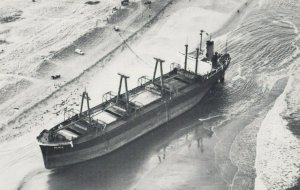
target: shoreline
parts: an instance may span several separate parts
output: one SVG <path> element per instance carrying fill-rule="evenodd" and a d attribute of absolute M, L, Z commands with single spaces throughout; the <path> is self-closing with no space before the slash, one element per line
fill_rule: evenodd
<path fill-rule="evenodd" d="M 234 117 L 222 125 L 214 129 L 213 130 L 219 140 L 216 145 L 216 165 L 221 173 L 227 178 L 228 188 L 234 190 L 244 189 L 251 190 L 255 188 L 256 169 L 255 165 L 256 161 L 257 137 L 259 131 L 262 123 L 267 115 L 271 110 L 277 99 L 283 92 L 287 83 L 288 78 L 282 78 L 277 81 L 269 92 L 262 100 L 260 104 L 256 105 L 251 109 L 243 113 L 239 114 L 238 118 Z"/>
<path fill-rule="evenodd" d="M 242 129 L 237 137 L 233 143 L 230 155 L 234 164 L 239 168 L 235 175 L 232 182 L 232 189 L 254 189 L 257 185 L 256 177 L 257 173 L 256 163 L 257 157 L 257 147 L 258 135 L 261 129 L 263 123 L 270 111 L 272 111 L 273 107 L 276 103 L 277 99 L 281 96 L 287 86 L 288 78 L 282 78 L 278 79 L 268 94 L 260 105 L 252 110 L 247 114 L 247 118 L 250 122 Z M 264 109 L 259 109 L 263 107 Z M 256 112 L 260 110 L 259 113 Z M 251 122 L 251 118 L 253 119 Z"/>
<path fill-rule="evenodd" d="M 283 116 L 283 112 L 287 110 L 287 101 L 286 103 L 287 94 L 290 90 L 293 82 L 290 77 L 283 91 L 274 103 L 264 119 L 257 138 L 257 154 L 255 162 L 255 166 L 258 174 L 256 180 L 256 184 L 255 189 L 273 189 L 277 190 L 293 188 L 293 187 L 297 188 L 297 184 L 299 179 L 299 169 L 297 159 L 300 155 L 299 148 L 299 139 L 288 129 L 287 124 L 288 123 Z"/>
<path fill-rule="evenodd" d="M 99 59 L 94 63 L 92 65 L 85 69 L 75 77 L 61 85 L 60 85 L 58 89 L 53 89 L 53 91 L 47 92 L 51 94 L 49 94 L 45 97 L 39 100 L 28 108 L 19 111 L 23 111 L 20 113 L 13 118 L 9 119 L 6 124 L 1 123 L 3 124 L 1 125 L 6 127 L 1 127 L 0 136 L 1 134 L 0 141 L 11 139 L 9 138 L 3 138 L 3 134 L 7 129 L 7 127 L 12 126 L 17 123 L 19 122 L 29 113 L 37 107 L 44 104 L 50 99 L 57 96 L 57 94 L 59 94 L 64 91 L 67 86 L 71 85 L 82 78 L 87 73 L 93 69 L 93 68 L 98 67 L 104 64 L 108 61 L 125 47 L 126 47 L 126 42 L 131 41 L 138 40 L 134 38 L 141 33 L 148 30 L 149 25 L 154 24 L 156 20 L 163 12 L 169 5 L 171 5 L 174 0 L 168 0 L 166 4 L 162 7 L 157 9 L 157 14 L 153 16 L 150 20 L 141 20 L 139 24 L 136 27 L 132 27 L 137 29 L 134 33 L 128 35 L 123 42 L 120 43 L 115 46 L 115 44 L 111 45 L 113 46 L 111 50 L 106 54 L 105 54 Z M 109 30 L 112 28 L 108 25 L 106 28 Z M 73 54 L 73 51 L 69 53 Z"/>
<path fill-rule="evenodd" d="M 94 89 L 95 92 L 99 86 L 99 81 L 103 81 L 105 78 L 105 74 L 112 73 L 107 71 L 114 70 L 120 61 L 123 62 L 125 57 L 129 59 L 130 65 L 126 65 L 129 67 L 136 68 L 135 75 L 140 75 L 136 72 L 142 67 L 146 66 L 134 61 L 131 64 L 131 60 L 137 59 L 127 50 L 122 49 L 117 51 L 117 55 L 119 53 L 121 54 L 119 59 L 113 56 L 108 58 L 104 62 L 108 60 L 112 62 L 109 64 L 105 64 L 105 68 L 100 64 L 96 65 L 96 69 L 87 70 L 84 75 L 73 83 L 60 89 L 53 97 L 34 108 L 27 113 L 27 117 L 23 118 L 20 122 L 24 126 L 21 128 L 13 129 L 15 133 L 20 130 L 27 131 L 26 127 L 29 127 L 28 133 L 32 134 L 40 132 L 40 128 L 51 127 L 53 122 L 54 123 L 61 118 L 50 113 L 45 114 L 44 111 L 49 109 L 49 107 L 56 103 L 59 104 L 61 99 L 67 98 L 73 101 L 73 97 L 77 94 L 78 85 L 86 86 L 90 89 Z M 216 10 L 206 10 L 202 7 L 198 7 L 184 10 L 179 4 L 172 8 L 165 11 L 166 14 L 163 20 L 159 19 L 158 24 L 148 30 L 146 27 L 146 32 L 142 36 L 138 36 L 137 42 L 133 40 L 133 44 L 129 44 L 132 46 L 136 45 L 135 49 L 138 49 L 140 55 L 151 56 L 151 61 L 152 59 L 153 49 L 156 49 L 156 47 L 163 47 L 161 43 L 167 43 L 168 47 L 174 48 L 173 51 L 178 52 L 177 47 L 172 47 L 174 45 L 174 36 L 170 36 L 173 30 L 177 30 L 180 28 L 184 28 L 186 29 L 179 32 L 182 35 L 172 34 L 176 37 L 180 37 L 181 40 L 185 41 L 185 30 L 193 30 L 193 34 L 197 34 L 192 39 L 197 45 L 198 35 L 198 30 L 201 27 L 208 28 L 208 30 L 217 30 L 216 26 L 220 23 L 215 23 L 215 25 L 210 27 L 209 24 L 204 22 L 199 28 L 195 28 L 193 23 L 199 23 L 203 22 L 203 14 L 212 13 L 216 13 Z M 196 174 L 201 171 L 204 178 L 209 180 L 212 172 L 217 172 L 214 166 L 214 160 L 211 160 L 211 153 L 213 153 L 213 149 L 208 151 L 204 153 L 209 155 L 206 157 L 202 157 L 203 161 L 196 170 L 193 170 Z M 203 185 L 203 186 L 207 185 L 206 180 L 199 180 L 189 175 L 188 169 L 191 167 L 187 167 L 185 170 L 187 175 L 186 182 L 195 182 L 195 184 Z M 209 182 L 213 184 L 216 183 L 216 188 L 222 189 L 224 185 L 223 179 L 216 173 L 214 174 L 215 178 Z M 207 11 L 203 13 L 194 12 L 192 21 L 195 22 L 186 24 L 184 16 L 189 16 L 190 10 Z M 173 22 L 180 22 L 184 25 L 176 28 L 171 28 Z M 210 17 L 209 21 L 213 21 L 217 16 L 220 17 L 225 17 L 227 14 L 217 14 L 216 17 Z M 170 160 L 171 164 L 173 161 L 182 163 L 182 160 L 179 156 L 178 159 Z M 211 144 L 205 142 L 205 150 L 210 148 Z M 180 10 L 173 18 L 173 11 L 176 11 L 179 6 Z M 41 155 L 37 154 L 32 156 L 40 160 L 40 156 Z M 192 158 L 193 158 L 201 155 L 196 155 L 191 151 Z M 162 23 L 170 24 L 164 27 L 160 25 L 158 25 Z M 150 49 L 142 49 L 142 53 L 139 47 L 147 47 Z M 110 80 L 106 80 L 108 87 L 113 85 L 109 84 Z M 197 148 L 194 143 L 191 150 Z M 165 34 L 163 35 L 157 38 L 157 34 Z M 180 48 L 183 44 L 181 41 L 179 41 Z M 144 175 L 145 179 L 152 176 Z M 99 75 L 103 75 L 98 78 L 93 78 Z M 67 92 L 74 95 L 69 96 L 69 94 L 66 95 Z M 149 47 L 151 42 L 154 42 L 151 47 Z M 186 150 L 182 150 L 184 152 L 178 151 L 184 154 Z M 171 155 L 177 155 L 176 151 Z M 55 183 L 55 179 L 52 178 L 52 182 Z M 151 169 L 150 175 L 154 173 Z M 22 161 L 19 162 L 18 165 L 22 164 Z M 27 174 L 27 171 L 22 171 L 26 174 Z M 211 163 L 206 166 L 207 162 Z M 54 111 L 56 111 L 61 107 L 58 105 L 59 108 Z M 47 177 L 47 179 L 52 177 L 45 176 Z M 171 19 L 168 23 L 167 21 L 171 18 Z M 215 137 L 212 142 L 216 140 Z M 218 18 L 222 21 L 224 21 L 220 18 Z M 41 164 L 40 162 L 35 164 Z M 211 165 L 213 169 L 209 167 Z M 220 181 L 216 179 L 222 179 Z M 31 183 L 35 183 L 32 180 Z M 15 138 L 18 139 L 23 139 L 21 138 Z M 178 1 L 179 3 L 183 2 Z M 98 73 L 101 71 L 101 74 Z M 135 78 L 136 76 L 131 77 Z M 197 160 L 194 162 L 197 163 Z M 89 80 L 93 80 L 92 82 Z M 193 161 L 189 163 L 193 163 Z M 13 138 L 9 139 L 12 140 Z"/>
<path fill-rule="evenodd" d="M 26 120 L 28 114 L 34 113 L 37 108 L 45 106 L 49 106 L 48 102 L 53 101 L 52 98 L 57 99 L 57 97 L 64 97 L 65 95 L 61 96 L 65 91 L 69 91 L 68 89 L 73 86 L 77 83 L 83 80 L 91 73 L 96 72 L 92 70 L 98 70 L 102 69 L 106 66 L 106 62 L 110 61 L 112 59 L 120 53 L 124 51 L 124 48 L 126 48 L 127 44 L 132 42 L 135 43 L 138 39 L 143 38 L 143 34 L 147 31 L 152 28 L 151 26 L 161 19 L 159 17 L 164 14 L 165 10 L 170 6 L 171 11 L 173 6 L 181 2 L 177 0 L 170 0 L 165 2 L 165 6 L 158 8 L 158 13 L 149 20 L 144 23 L 140 21 L 139 29 L 135 32 L 133 34 L 129 34 L 126 38 L 126 40 L 119 45 L 117 45 L 110 51 L 99 60 L 99 59 L 88 68 L 83 70 L 84 71 L 74 78 L 62 84 L 58 84 L 60 88 L 56 89 L 50 88 L 47 86 L 43 87 L 48 89 L 46 91 L 48 95 L 32 105 L 30 107 L 17 111 L 23 113 L 18 113 L 18 115 L 8 121 L 8 125 L 2 128 L 1 134 L 0 141 L 11 139 L 15 137 L 20 135 L 26 131 L 31 130 L 32 126 L 28 129 L 28 127 L 23 127 L 23 120 Z M 8 137 L 9 129 L 7 128 L 13 128 L 14 133 L 9 134 L 12 137 Z M 45 110 L 40 113 L 48 113 L 49 109 L 53 109 L 48 107 L 47 109 L 42 109 Z M 72 97 L 72 93 L 78 93 L 78 86 L 74 92 L 70 92 Z M 44 118 L 45 117 L 39 114 L 38 113 L 38 117 Z M 41 89 L 36 88 L 35 91 L 40 91 Z M 178 9 L 178 5 L 176 9 L 174 10 Z M 55 113 L 57 113 L 54 108 Z"/>

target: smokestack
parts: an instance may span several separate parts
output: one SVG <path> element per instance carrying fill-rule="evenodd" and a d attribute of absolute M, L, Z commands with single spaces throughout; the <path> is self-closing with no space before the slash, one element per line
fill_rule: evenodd
<path fill-rule="evenodd" d="M 209 41 L 211 40 L 207 41 L 206 46 L 207 49 L 206 56 L 209 61 L 211 61 L 213 57 L 214 53 L 214 41 Z"/>
<path fill-rule="evenodd" d="M 199 52 L 199 48 L 196 48 L 196 58 L 195 71 L 196 76 L 197 75 L 198 65 Z"/>
<path fill-rule="evenodd" d="M 187 64 L 188 48 L 188 46 L 186 43 L 185 48 L 185 59 L 184 66 L 184 70 L 186 70 Z"/>

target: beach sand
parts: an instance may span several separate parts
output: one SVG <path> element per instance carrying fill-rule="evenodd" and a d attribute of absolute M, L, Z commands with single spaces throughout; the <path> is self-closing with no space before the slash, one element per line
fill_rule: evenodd
<path fill-rule="evenodd" d="M 169 70 L 169 63 L 181 61 L 178 51 L 184 51 L 184 43 L 189 43 L 191 50 L 195 49 L 199 43 L 199 30 L 203 29 L 212 33 L 218 33 L 219 27 L 230 19 L 235 18 L 235 10 L 242 5 L 240 1 L 233 0 L 226 4 L 220 0 L 212 2 L 208 0 L 198 1 L 181 1 L 177 0 L 146 26 L 141 27 L 150 20 L 140 18 L 146 17 L 151 19 L 168 1 L 158 1 L 149 12 L 145 12 L 141 5 L 135 5 L 128 9 L 136 11 L 133 15 L 129 14 L 124 20 L 117 22 L 113 19 L 105 26 L 93 30 L 72 44 L 53 54 L 48 65 L 42 69 L 36 70 L 28 76 L 21 73 L 17 79 L 24 77 L 33 83 L 31 88 L 24 91 L 20 88 L 18 96 L 11 97 L 11 103 L 1 104 L 2 111 L 14 106 L 22 108 L 18 111 L 2 112 L 3 121 L 10 121 L 8 125 L 4 122 L 1 137 L 3 147 L 9 147 L 7 151 L 2 153 L 7 157 L 1 157 L 0 166 L 4 180 L 0 186 L 9 189 L 31 189 L 38 186 L 44 189 L 90 189 L 99 188 L 109 189 L 113 187 L 129 189 L 224 189 L 232 187 L 236 189 L 240 187 L 239 182 L 245 181 L 249 188 L 253 187 L 254 180 L 253 163 L 255 145 L 254 141 L 257 128 L 249 127 L 256 120 L 256 113 L 252 110 L 237 118 L 227 118 L 226 123 L 216 125 L 208 121 L 209 131 L 215 133 L 201 138 L 203 128 L 199 127 L 199 115 L 196 108 L 184 116 L 174 121 L 173 125 L 179 130 L 184 126 L 191 127 L 191 131 L 166 142 L 163 137 L 147 142 L 152 134 L 105 158 L 91 161 L 60 171 L 47 171 L 43 167 L 39 150 L 34 138 L 42 129 L 51 127 L 63 119 L 63 111 L 66 107 L 78 109 L 79 95 L 86 88 L 92 99 L 91 104 L 95 105 L 101 102 L 101 95 L 109 90 L 117 89 L 118 79 L 116 73 L 120 72 L 130 74 L 129 87 L 136 85 L 136 79 L 143 73 L 151 76 L 153 68 L 153 55 L 166 59 L 168 63 L 164 67 L 165 72 Z M 81 44 L 85 52 L 86 56 L 73 55 L 74 44 Z M 61 81 L 50 81 L 46 76 L 54 71 L 63 75 Z M 235 157 L 238 153 L 250 160 L 243 165 L 242 159 Z M 112 27 L 117 24 L 121 27 L 121 33 L 113 32 Z M 225 43 L 224 36 L 217 36 L 220 42 Z M 13 172 L 22 167 L 17 176 Z M 123 171 L 116 168 L 123 162 L 125 166 L 119 166 Z M 140 150 L 146 147 L 147 143 L 150 150 Z M 91 184 L 86 183 L 86 178 L 90 178 Z M 130 153 L 123 153 L 133 147 Z M 172 132 L 165 132 L 172 137 Z M 10 165 L 11 159 L 16 162 Z M 250 171 L 250 176 L 244 175 Z M 52 67 L 52 60 L 56 66 Z M 135 156 L 139 159 L 131 160 Z M 104 161 L 108 165 L 100 164 Z M 201 140 L 201 146 L 197 145 Z M 122 42 L 129 37 L 128 41 Z M 13 153 L 18 150 L 18 154 Z"/>

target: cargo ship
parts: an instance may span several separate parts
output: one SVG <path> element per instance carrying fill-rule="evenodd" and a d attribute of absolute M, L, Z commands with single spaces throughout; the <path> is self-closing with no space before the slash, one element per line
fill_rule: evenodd
<path fill-rule="evenodd" d="M 155 62 L 153 77 L 149 77 L 143 76 L 138 79 L 138 85 L 129 91 L 127 83 L 128 76 L 118 73 L 120 76 L 120 81 L 118 93 L 108 92 L 104 94 L 102 103 L 90 109 L 88 92 L 83 92 L 80 109 L 79 113 L 73 115 L 49 130 L 43 130 L 37 138 L 43 157 L 44 164 L 47 169 L 59 168 L 78 163 L 105 155 L 123 146 L 185 112 L 197 104 L 210 89 L 214 85 L 219 82 L 224 82 L 225 72 L 229 65 L 231 58 L 227 51 L 222 55 L 214 51 L 214 41 L 208 40 L 206 43 L 206 48 L 202 51 L 201 46 L 191 53 L 188 52 L 188 45 L 185 45 L 184 62 L 183 68 L 178 64 L 172 63 L 169 73 L 163 73 L 163 64 L 165 61 L 159 58 L 154 58 Z M 211 64 L 211 70 L 205 74 L 199 74 L 197 66 L 201 64 Z M 192 71 L 187 69 L 187 59 L 195 59 L 195 69 Z M 125 93 L 121 93 L 123 85 L 125 89 Z M 86 103 L 87 110 L 82 110 Z"/>

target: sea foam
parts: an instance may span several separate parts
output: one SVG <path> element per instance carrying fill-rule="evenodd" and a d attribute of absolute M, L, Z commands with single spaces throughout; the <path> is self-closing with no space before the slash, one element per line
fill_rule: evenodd
<path fill-rule="evenodd" d="M 257 152 L 255 165 L 257 174 L 255 185 L 255 190 L 267 189 L 282 190 L 293 186 L 296 182 L 300 174 L 299 171 L 300 144 L 298 140 L 287 127 L 287 121 L 283 119 L 282 114 L 287 108 L 286 96 L 293 88 L 294 80 L 291 76 L 283 93 L 280 95 L 262 123 L 260 130 L 257 137 Z"/>

